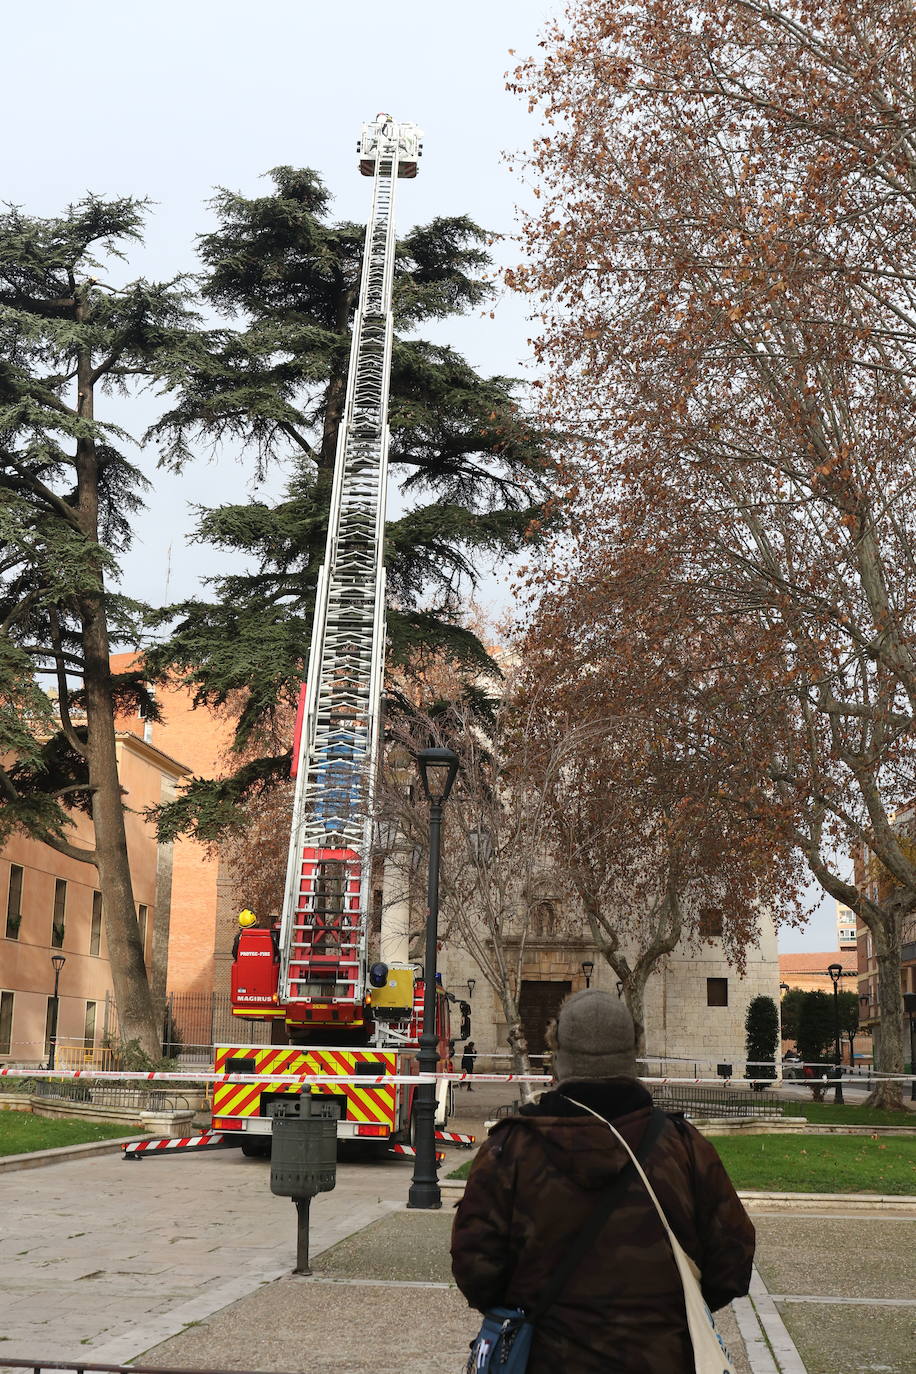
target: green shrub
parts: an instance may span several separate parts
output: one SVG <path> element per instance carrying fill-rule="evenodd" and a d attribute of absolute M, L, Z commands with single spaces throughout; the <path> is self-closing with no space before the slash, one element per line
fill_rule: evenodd
<path fill-rule="evenodd" d="M 773 999 L 763 994 L 752 999 L 747 1010 L 745 1023 L 747 1063 L 745 1073 L 755 1091 L 762 1090 L 776 1079 L 775 1060 L 779 1034 L 779 1018 L 777 1006 Z"/>

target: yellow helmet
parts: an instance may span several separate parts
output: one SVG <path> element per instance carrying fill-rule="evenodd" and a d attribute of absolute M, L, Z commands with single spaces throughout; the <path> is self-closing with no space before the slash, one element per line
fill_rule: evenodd
<path fill-rule="evenodd" d="M 244 909 L 239 913 L 238 920 L 239 927 L 248 928 L 255 924 L 257 920 L 255 913 L 248 909 Z"/>

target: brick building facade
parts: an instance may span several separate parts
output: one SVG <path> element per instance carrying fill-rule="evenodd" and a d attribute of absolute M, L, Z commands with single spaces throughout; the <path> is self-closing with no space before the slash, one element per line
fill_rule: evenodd
<path fill-rule="evenodd" d="M 66 961 L 60 973 L 58 1032 L 62 1061 L 68 1048 L 91 1050 L 100 1047 L 105 1029 L 105 1007 L 113 986 L 106 946 L 104 907 L 95 866 L 64 856 L 36 839 L 14 834 L 0 852 L 0 1062 L 44 1062 L 48 1057 L 54 975 L 51 959 L 62 955 Z M 164 992 L 172 874 L 169 847 L 158 845 L 153 826 L 143 818 L 143 811 L 169 797 L 186 771 L 181 763 L 129 731 L 119 731 L 116 741 L 119 775 L 124 792 L 127 842 L 138 919 L 151 979 Z M 71 838 L 73 845 L 91 847 L 93 840 L 91 820 L 77 812 Z"/>

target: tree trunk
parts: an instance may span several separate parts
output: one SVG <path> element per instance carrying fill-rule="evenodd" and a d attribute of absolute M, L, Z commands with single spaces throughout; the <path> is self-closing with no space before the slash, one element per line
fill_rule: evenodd
<path fill-rule="evenodd" d="M 174 844 L 170 841 L 157 843 L 156 899 L 155 903 L 149 981 L 153 1010 L 157 1025 L 164 1025 L 166 1005 L 171 903 L 174 860 Z M 173 780 L 163 780 L 162 801 L 167 802 L 174 800 L 176 788 Z"/>
<path fill-rule="evenodd" d="M 532 1071 L 527 1042 L 522 1027 L 517 1006 L 508 988 L 500 989 L 502 1004 L 508 1027 L 507 1035 L 512 1061 L 512 1071 L 517 1074 L 530 1075 Z M 532 1102 L 535 1092 L 535 1085 L 524 1082 L 518 1084 L 519 1096 L 522 1103 Z"/>
<path fill-rule="evenodd" d="M 878 976 L 877 982 L 880 1029 L 875 1045 L 875 1068 L 878 1073 L 901 1077 L 903 1073 L 903 1006 L 900 976 L 900 950 L 898 942 L 896 921 L 890 920 L 890 939 L 883 939 L 877 951 Z M 867 1106 L 899 1111 L 903 1109 L 902 1082 L 879 1082 L 866 1101 Z"/>
<path fill-rule="evenodd" d="M 622 978 L 623 986 L 623 997 L 634 1022 L 636 1056 L 638 1061 L 645 1052 L 645 1013 L 644 1004 L 645 988 L 649 971 L 638 967 L 626 977 Z"/>
<path fill-rule="evenodd" d="M 106 938 L 122 1039 L 126 1041 L 137 1040 L 144 1052 L 154 1059 L 161 1058 L 161 1044 L 155 1020 L 134 902 L 117 761 L 113 702 L 111 693 L 107 627 L 101 598 L 81 599 L 85 656 L 84 689 L 87 717 L 87 758 L 92 795 L 92 812 L 100 889 L 102 893 Z"/>
<path fill-rule="evenodd" d="M 133 895 L 117 757 L 103 569 L 99 560 L 90 557 L 97 589 L 77 597 L 83 633 L 84 665 L 83 688 L 87 722 L 87 755 L 97 866 L 104 907 L 106 938 L 122 1040 L 135 1041 L 152 1060 L 161 1058 L 161 1044 L 155 1021 Z M 99 544 L 99 515 L 98 462 L 94 439 L 82 438 L 77 443 L 76 462 L 79 516 L 84 536 L 91 544 Z M 78 411 L 82 418 L 93 419 L 92 359 L 86 348 L 78 354 Z M 90 314 L 86 294 L 81 294 L 76 310 L 77 322 L 84 323 Z"/>

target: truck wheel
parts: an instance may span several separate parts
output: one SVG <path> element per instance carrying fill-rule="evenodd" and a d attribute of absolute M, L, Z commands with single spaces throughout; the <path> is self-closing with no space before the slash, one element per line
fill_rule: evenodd
<path fill-rule="evenodd" d="M 241 1148 L 243 1156 L 247 1158 L 269 1158 L 271 1154 L 271 1140 L 270 1136 L 260 1137 L 255 1137 L 248 1139 L 242 1139 Z"/>

